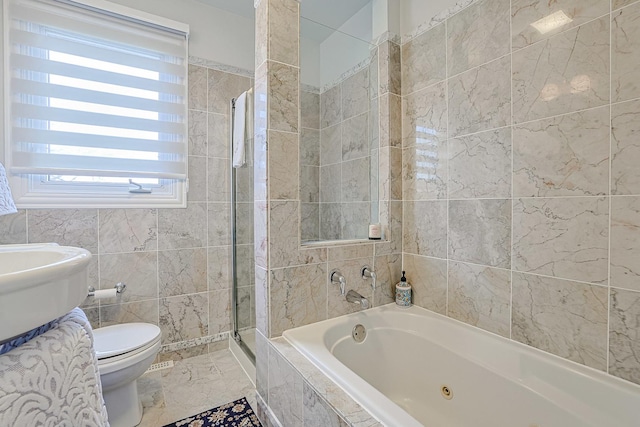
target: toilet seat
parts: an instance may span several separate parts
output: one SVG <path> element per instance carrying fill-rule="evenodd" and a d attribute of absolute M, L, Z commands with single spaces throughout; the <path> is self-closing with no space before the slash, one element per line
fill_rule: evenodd
<path fill-rule="evenodd" d="M 159 328 L 154 325 L 141 323 L 130 323 L 104 327 L 94 330 L 94 345 L 98 359 L 98 367 L 101 375 L 124 369 L 128 366 L 132 366 L 146 358 L 152 353 L 155 358 L 160 346 L 161 333 Z"/>
<path fill-rule="evenodd" d="M 143 350 L 144 347 L 148 347 L 154 344 L 154 342 L 160 339 L 161 331 L 157 326 L 145 323 L 128 323 L 103 327 L 94 330 L 94 346 L 98 360 L 102 360 L 127 354 L 131 355 Z"/>

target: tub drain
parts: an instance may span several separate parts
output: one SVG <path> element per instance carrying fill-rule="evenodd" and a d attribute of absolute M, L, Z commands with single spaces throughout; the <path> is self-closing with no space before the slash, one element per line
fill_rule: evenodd
<path fill-rule="evenodd" d="M 361 324 L 358 324 L 353 328 L 352 333 L 352 337 L 357 343 L 361 343 L 366 337 L 366 331 L 365 327 Z"/>
<path fill-rule="evenodd" d="M 444 385 L 441 388 L 441 393 L 444 398 L 448 400 L 451 400 L 453 397 L 453 393 L 451 389 L 448 386 Z"/>

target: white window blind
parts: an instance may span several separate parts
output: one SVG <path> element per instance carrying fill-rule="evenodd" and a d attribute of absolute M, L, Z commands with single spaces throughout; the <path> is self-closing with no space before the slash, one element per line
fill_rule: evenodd
<path fill-rule="evenodd" d="M 173 26 L 149 22 L 141 12 L 135 17 L 123 13 L 127 8 L 98 0 L 88 0 L 83 4 L 71 1 L 49 0 L 5 0 L 6 75 L 9 99 L 7 129 L 6 160 L 11 173 L 81 177 L 109 177 L 114 183 L 133 179 L 164 179 L 187 180 L 187 27 Z"/>

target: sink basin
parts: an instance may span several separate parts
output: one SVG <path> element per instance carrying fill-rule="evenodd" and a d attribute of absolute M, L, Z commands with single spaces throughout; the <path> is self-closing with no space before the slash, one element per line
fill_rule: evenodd
<path fill-rule="evenodd" d="M 0 245 L 0 343 L 29 331 L 65 314 L 82 303 L 87 295 L 87 267 L 92 256 L 88 251 L 79 248 L 60 246 L 56 244 L 27 244 L 25 245 Z"/>

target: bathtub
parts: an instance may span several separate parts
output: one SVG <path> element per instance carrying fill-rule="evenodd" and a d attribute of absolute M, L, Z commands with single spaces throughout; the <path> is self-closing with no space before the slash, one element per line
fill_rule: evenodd
<path fill-rule="evenodd" d="M 415 426 L 452 427 L 486 426 L 497 427 L 640 427 L 640 387 L 598 371 L 490 333 L 418 307 L 403 309 L 391 304 L 285 331 L 284 338 L 380 422 L 388 427 L 411 427 Z M 365 327 L 366 335 L 362 342 L 356 342 L 351 331 L 359 324 Z"/>

